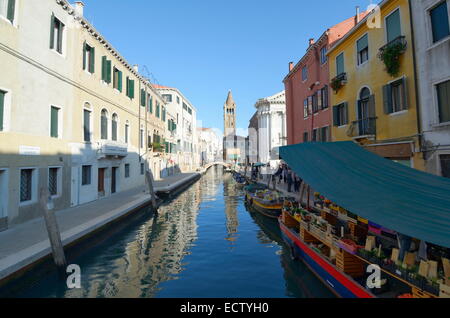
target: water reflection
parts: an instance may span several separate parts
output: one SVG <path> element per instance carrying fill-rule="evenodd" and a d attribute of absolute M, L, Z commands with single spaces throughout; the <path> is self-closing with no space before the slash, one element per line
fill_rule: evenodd
<path fill-rule="evenodd" d="M 8 296 L 34 297 L 253 297 L 330 297 L 331 293 L 299 262 L 290 260 L 290 253 L 282 242 L 279 228 L 276 220 L 268 219 L 254 211 L 247 211 L 244 205 L 242 190 L 238 190 L 230 174 L 223 174 L 222 168 L 212 168 L 203 178 L 174 200 L 161 207 L 157 215 L 146 213 L 98 243 L 90 245 L 79 254 L 72 255 L 71 263 L 79 264 L 82 270 L 82 289 L 67 290 L 64 283 L 58 280 L 55 273 L 37 278 L 19 293 Z"/>

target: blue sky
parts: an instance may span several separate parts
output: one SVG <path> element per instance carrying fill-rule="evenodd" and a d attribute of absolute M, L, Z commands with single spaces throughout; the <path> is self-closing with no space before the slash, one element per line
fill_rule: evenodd
<path fill-rule="evenodd" d="M 287 73 L 289 61 L 297 62 L 303 55 L 307 47 L 308 39 L 319 37 L 326 28 L 350 17 L 355 14 L 355 6 L 360 5 L 363 12 L 372 1 L 368 0 L 230 0 L 225 1 L 213 0 L 129 0 L 125 1 L 113 0 L 84 0 L 86 17 L 131 64 L 138 64 L 143 75 L 148 76 L 143 66 L 163 85 L 177 87 L 191 101 L 198 111 L 198 119 L 203 121 L 203 126 L 223 129 L 223 106 L 229 89 L 231 89 L 238 107 L 237 118 L 237 127 L 246 128 L 249 120 L 255 111 L 254 105 L 257 99 L 272 95 L 284 89 L 282 81 Z"/>

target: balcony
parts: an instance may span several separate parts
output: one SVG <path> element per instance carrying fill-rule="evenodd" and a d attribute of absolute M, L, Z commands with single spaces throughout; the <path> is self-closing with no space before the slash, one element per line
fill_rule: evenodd
<path fill-rule="evenodd" d="M 397 76 L 400 70 L 400 56 L 406 51 L 407 45 L 406 41 L 405 36 L 399 36 L 385 45 L 379 49 L 378 58 L 384 63 L 386 72 L 393 77 Z"/>
<path fill-rule="evenodd" d="M 388 43 L 380 48 L 379 51 L 379 53 L 380 55 L 385 53 L 388 49 L 391 49 L 396 47 L 400 53 L 401 54 L 402 54 L 406 51 L 407 45 L 406 37 L 404 36 L 398 36 L 398 37 Z"/>
<path fill-rule="evenodd" d="M 375 137 L 376 133 L 376 117 L 368 117 L 370 118 L 365 118 L 352 122 L 353 126 L 357 128 L 355 134 L 354 132 L 353 137 L 358 138 L 371 138 Z"/>
<path fill-rule="evenodd" d="M 152 145 L 151 149 L 152 147 L 153 152 L 157 152 L 161 153 L 165 152 L 165 146 L 162 144 L 157 142 L 153 142 Z"/>
<path fill-rule="evenodd" d="M 126 157 L 128 154 L 128 145 L 124 143 L 122 143 L 115 141 L 110 141 L 104 140 L 99 142 L 99 151 L 98 153 L 100 158 L 111 157 Z"/>
<path fill-rule="evenodd" d="M 347 82 L 347 72 L 346 74 L 345 72 L 338 75 L 331 80 L 331 86 L 332 88 L 335 92 L 336 94 Z"/>

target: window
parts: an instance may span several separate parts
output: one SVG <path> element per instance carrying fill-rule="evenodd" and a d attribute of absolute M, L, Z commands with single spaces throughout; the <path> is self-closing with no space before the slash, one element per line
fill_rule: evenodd
<path fill-rule="evenodd" d="M 311 96 L 312 104 L 313 113 L 315 114 L 316 113 L 319 111 L 318 98 L 318 93 L 316 92 L 315 94 Z"/>
<path fill-rule="evenodd" d="M 155 114 L 157 118 L 160 118 L 160 107 L 159 102 L 156 102 L 156 109 Z"/>
<path fill-rule="evenodd" d="M 4 17 L 12 23 L 14 23 L 15 11 L 15 0 L 0 0 L 0 16 L 2 16 Z"/>
<path fill-rule="evenodd" d="M 91 120 L 91 111 L 87 110 L 84 110 L 83 112 L 84 124 L 83 122 L 84 140 L 86 142 L 90 142 L 91 140 L 90 122 Z"/>
<path fill-rule="evenodd" d="M 89 185 L 91 185 L 91 178 L 92 166 L 88 165 L 84 165 L 86 166 L 82 166 L 82 186 Z"/>
<path fill-rule="evenodd" d="M 317 129 L 313 129 L 312 137 L 312 141 L 314 142 L 318 141 L 318 129 L 316 128 Z"/>
<path fill-rule="evenodd" d="M 129 125 L 127 122 L 125 125 L 125 132 L 124 134 L 125 138 L 124 142 L 128 144 L 129 140 Z"/>
<path fill-rule="evenodd" d="M 143 148 L 144 146 L 144 130 L 142 129 L 140 129 L 139 145 L 140 148 Z"/>
<path fill-rule="evenodd" d="M 53 138 L 58 138 L 58 133 L 59 129 L 58 125 L 59 117 L 59 108 L 52 106 L 51 108 L 50 131 L 50 136 Z"/>
<path fill-rule="evenodd" d="M 383 87 L 384 107 L 385 114 L 389 114 L 405 110 L 408 108 L 407 101 L 407 96 L 406 77 L 387 85 Z"/>
<path fill-rule="evenodd" d="M 336 75 L 339 75 L 345 73 L 344 62 L 344 53 L 340 53 L 336 58 Z"/>
<path fill-rule="evenodd" d="M 166 110 L 164 106 L 162 108 L 162 121 L 165 122 L 166 120 Z"/>
<path fill-rule="evenodd" d="M 304 66 L 302 69 L 302 81 L 306 81 L 308 78 L 308 71 L 307 66 Z"/>
<path fill-rule="evenodd" d="M 3 131 L 4 127 L 4 108 L 5 102 L 6 92 L 2 91 L 0 91 L 0 131 Z"/>
<path fill-rule="evenodd" d="M 130 164 L 125 164 L 125 178 L 129 178 L 130 176 Z"/>
<path fill-rule="evenodd" d="M 180 104 L 180 99 L 178 95 L 176 99 L 177 99 L 177 104 Z"/>
<path fill-rule="evenodd" d="M 450 178 L 450 155 L 440 155 L 441 171 L 441 173 L 443 177 Z"/>
<path fill-rule="evenodd" d="M 140 166 L 140 174 L 143 175 L 144 175 L 145 170 L 144 167 L 144 163 L 141 163 Z"/>
<path fill-rule="evenodd" d="M 347 103 L 343 103 L 333 107 L 333 125 L 336 126 L 342 126 L 348 124 L 348 105 Z"/>
<path fill-rule="evenodd" d="M 122 92 L 122 79 L 123 75 L 121 71 L 114 67 L 113 70 L 113 88 L 119 90 L 117 91 Z"/>
<path fill-rule="evenodd" d="M 188 112 L 191 116 L 192 114 L 192 109 L 190 108 L 188 108 Z M 234 114 L 234 109 L 233 112 Z"/>
<path fill-rule="evenodd" d="M 304 118 L 307 118 L 309 115 L 308 103 L 308 99 L 305 99 L 304 102 Z"/>
<path fill-rule="evenodd" d="M 430 11 L 432 31 L 433 38 L 433 42 L 435 43 L 450 35 L 449 21 L 447 3 L 448 2 L 444 1 Z"/>
<path fill-rule="evenodd" d="M 330 138 L 329 137 L 329 126 L 325 127 L 322 127 L 320 130 L 320 141 L 323 142 L 328 142 Z"/>
<path fill-rule="evenodd" d="M 113 114 L 112 119 L 112 139 L 113 141 L 117 141 L 118 139 L 117 134 L 118 136 L 118 118 L 117 114 Z"/>
<path fill-rule="evenodd" d="M 439 115 L 439 119 L 440 123 L 449 122 L 450 122 L 450 80 L 445 82 L 441 83 L 436 86 L 437 92 L 437 98 Z"/>
<path fill-rule="evenodd" d="M 386 25 L 387 39 L 387 43 L 389 43 L 393 41 L 400 36 L 401 36 L 401 30 L 400 15 L 400 11 L 401 10 L 397 9 L 386 18 Z"/>
<path fill-rule="evenodd" d="M 83 70 L 85 70 L 92 74 L 95 72 L 95 48 L 90 46 L 85 42 L 84 41 L 83 48 Z"/>
<path fill-rule="evenodd" d="M 369 57 L 368 34 L 367 36 L 367 34 L 365 35 L 357 41 L 357 49 L 358 65 L 360 65 L 368 61 Z"/>
<path fill-rule="evenodd" d="M 186 105 L 183 101 L 183 109 L 186 110 L 188 109 L 187 103 Z"/>
<path fill-rule="evenodd" d="M 127 77 L 126 82 L 126 94 L 129 98 L 133 99 L 135 95 L 134 94 L 134 88 L 135 84 L 133 79 L 132 81 L 129 77 Z"/>
<path fill-rule="evenodd" d="M 325 46 L 321 48 L 320 53 L 320 62 L 321 64 L 325 64 L 327 61 L 327 47 Z"/>
<path fill-rule="evenodd" d="M 35 169 L 22 169 L 20 172 L 20 202 L 25 202 L 30 201 L 33 199 L 32 195 L 33 195 L 32 191 L 33 181 L 33 170 Z"/>
<path fill-rule="evenodd" d="M 321 89 L 321 93 L 320 95 L 321 99 L 321 103 L 322 109 L 327 109 L 329 106 L 328 86 L 326 85 Z"/>
<path fill-rule="evenodd" d="M 107 112 L 106 110 L 102 110 L 101 115 L 101 139 L 106 140 L 108 139 L 108 117 Z"/>
<path fill-rule="evenodd" d="M 172 103 L 172 98 L 173 98 L 171 94 L 163 94 L 162 96 L 166 102 L 170 103 L 171 101 Z M 177 100 L 178 102 L 180 101 L 178 100 Z"/>
<path fill-rule="evenodd" d="M 150 132 L 148 132 L 147 147 L 148 148 L 150 148 L 148 149 L 152 148 L 152 138 Z"/>
<path fill-rule="evenodd" d="M 102 59 L 102 80 L 106 83 L 110 84 L 111 82 L 111 78 L 112 64 L 110 60 L 108 60 L 106 56 L 103 56 Z"/>
<path fill-rule="evenodd" d="M 153 113 L 153 99 L 149 94 L 148 96 L 148 101 L 149 99 L 148 106 L 148 112 Z"/>
<path fill-rule="evenodd" d="M 58 184 L 59 168 L 49 168 L 48 183 L 49 194 L 52 196 L 57 196 L 58 194 Z"/>
<path fill-rule="evenodd" d="M 304 132 L 303 135 L 303 142 L 308 142 L 309 140 L 308 134 L 309 136 L 308 132 Z"/>
<path fill-rule="evenodd" d="M 61 54 L 63 53 L 63 40 L 64 24 L 59 20 L 52 14 L 51 18 L 50 39 L 50 49 L 52 49 L 56 51 Z"/>

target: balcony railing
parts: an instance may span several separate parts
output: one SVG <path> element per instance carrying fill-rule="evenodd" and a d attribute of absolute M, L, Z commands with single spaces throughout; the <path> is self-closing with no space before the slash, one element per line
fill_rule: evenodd
<path fill-rule="evenodd" d="M 105 140 L 100 142 L 100 143 L 99 155 L 103 157 L 105 156 L 109 156 L 126 157 L 128 154 L 128 145 L 126 144 L 115 141 L 107 141 Z"/>
<path fill-rule="evenodd" d="M 357 129 L 356 133 L 356 137 L 365 136 L 372 136 L 376 135 L 376 117 L 370 117 L 368 118 L 364 118 L 353 122 L 353 125 L 358 128 Z"/>
<path fill-rule="evenodd" d="M 336 92 L 340 91 L 338 90 L 347 83 L 347 73 L 344 72 L 331 79 L 331 86 L 334 91 Z"/>
<path fill-rule="evenodd" d="M 379 49 L 380 54 L 382 54 L 387 50 L 385 49 L 391 48 L 395 46 L 398 46 L 400 50 L 401 53 L 404 53 L 406 49 L 407 45 L 406 37 L 404 36 L 398 36 L 398 37 L 391 41 L 386 44 Z"/>

